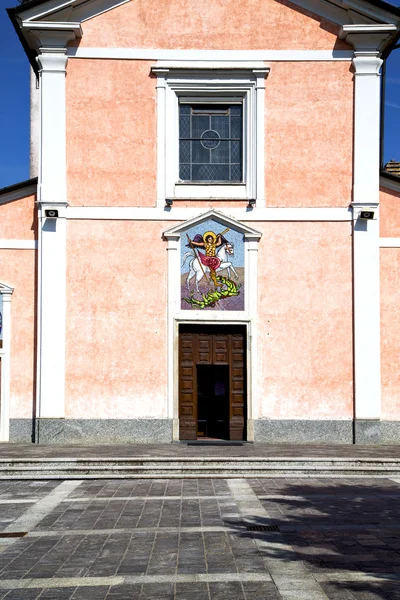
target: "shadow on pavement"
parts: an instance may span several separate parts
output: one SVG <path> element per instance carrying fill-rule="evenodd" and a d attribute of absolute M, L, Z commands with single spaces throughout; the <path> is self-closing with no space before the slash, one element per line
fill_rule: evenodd
<path fill-rule="evenodd" d="M 322 479 L 318 480 L 293 482 L 275 479 L 271 488 L 271 480 L 261 480 L 248 480 L 270 517 L 245 519 L 261 525 L 275 525 L 279 527 L 279 532 L 258 531 L 246 532 L 233 521 L 228 524 L 240 535 L 249 536 L 256 540 L 264 558 L 282 562 L 282 568 L 289 571 L 293 562 L 301 561 L 307 571 L 316 577 L 327 596 L 335 600 L 364 600 L 381 599 L 400 600 L 400 485 L 387 479 L 358 481 Z"/>

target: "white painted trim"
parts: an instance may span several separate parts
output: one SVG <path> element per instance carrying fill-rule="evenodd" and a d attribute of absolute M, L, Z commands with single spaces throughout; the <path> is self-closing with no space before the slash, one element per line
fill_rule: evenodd
<path fill-rule="evenodd" d="M 381 414 L 380 308 L 379 220 L 380 98 L 380 69 L 382 62 L 378 49 L 386 35 L 386 26 L 371 27 L 354 25 L 343 27 L 343 37 L 357 49 L 353 61 L 354 73 L 354 141 L 353 164 L 353 247 L 354 363 L 355 419 L 379 419 Z M 372 206 L 378 219 L 367 221 L 359 219 L 360 210 L 370 210 Z"/>
<path fill-rule="evenodd" d="M 257 307 L 258 303 L 257 280 L 257 269 L 258 243 L 261 237 L 260 233 L 212 209 L 194 218 L 164 232 L 164 236 L 168 241 L 168 337 L 167 343 L 168 353 L 168 414 L 173 420 L 173 441 L 179 441 L 179 325 L 188 323 L 199 324 L 245 324 L 247 333 L 247 354 L 246 358 L 247 374 L 247 405 L 248 441 L 254 441 L 254 432 L 253 423 L 258 414 L 257 384 L 258 380 L 257 345 Z M 181 288 L 180 281 L 180 257 L 181 231 L 211 217 L 218 219 L 223 223 L 232 225 L 244 234 L 244 260 L 246 285 L 245 296 L 245 311 L 204 311 L 182 310 L 181 305 L 180 292 Z"/>
<path fill-rule="evenodd" d="M 37 184 L 33 184 L 26 187 L 22 188 L 6 193 L 2 194 L 0 197 L 0 206 L 4 204 L 24 198 L 31 195 L 35 195 L 37 191 Z"/>
<path fill-rule="evenodd" d="M 169 229 L 164 232 L 164 237 L 168 239 L 172 236 L 173 237 L 190 227 L 197 225 L 211 218 L 218 219 L 222 221 L 226 225 L 232 226 L 244 234 L 245 238 L 258 239 L 261 237 L 261 233 L 241 223 L 218 210 L 213 209 L 203 212 L 192 219 L 187 220 L 183 223 L 177 225 Z"/>
<path fill-rule="evenodd" d="M 140 207 L 81 207 L 69 206 L 66 210 L 66 218 L 73 220 L 106 220 L 183 221 L 197 217 L 204 214 L 204 208 L 180 208 L 177 200 L 171 208 L 158 207 L 154 208 Z M 241 202 L 242 207 L 224 209 L 219 207 L 218 212 L 226 216 L 230 216 L 239 221 L 261 222 L 268 221 L 298 221 L 347 222 L 352 220 L 352 211 L 347 208 L 265 208 L 247 209 Z"/>
<path fill-rule="evenodd" d="M 37 58 L 40 69 L 40 149 L 38 183 L 38 202 L 57 202 L 65 203 L 67 199 L 66 168 L 66 113 L 65 80 L 67 58 L 63 46 L 52 49 L 43 48 Z"/>
<path fill-rule="evenodd" d="M 168 295 L 167 314 L 168 332 L 167 347 L 168 351 L 167 358 L 168 363 L 167 368 L 168 379 L 167 388 L 167 412 L 168 418 L 173 418 L 173 440 L 179 440 L 179 432 L 178 411 L 175 391 L 176 385 L 176 377 L 175 373 L 176 369 L 175 354 L 176 324 L 174 318 L 178 308 L 176 290 L 180 290 L 180 235 L 169 236 L 167 249 L 168 255 Z"/>
<path fill-rule="evenodd" d="M 392 180 L 381 175 L 380 178 L 380 185 L 381 189 L 382 187 L 392 191 L 399 192 L 400 192 L 400 176 L 398 181 Z"/>
<path fill-rule="evenodd" d="M 28 240 L 0 239 L 0 249 L 7 249 L 30 250 L 36 250 L 38 245 L 36 240 Z"/>
<path fill-rule="evenodd" d="M 332 22 L 341 25 L 348 23 L 351 18 L 356 19 L 360 17 L 362 22 L 392 23 L 399 21 L 395 14 L 380 7 L 374 6 L 362 0 L 337 0 L 330 2 L 323 0 L 292 0 L 293 4 Z M 79 0 L 51 0 L 34 7 L 27 7 L 21 14 L 22 18 L 37 19 L 41 18 L 54 21 L 54 17 L 61 20 L 73 18 L 80 21 L 92 18 L 123 3 L 128 0 L 93 0 L 89 2 L 83 2 Z"/>
<path fill-rule="evenodd" d="M 0 283 L 0 291 L 3 301 L 3 319 L 2 323 L 3 331 L 3 346 L 0 350 L 1 364 L 1 379 L 0 402 L 0 441 L 9 441 L 9 421 L 10 399 L 10 360 L 11 338 L 11 297 L 13 289 Z"/>
<path fill-rule="evenodd" d="M 400 238 L 380 238 L 379 242 L 379 246 L 382 248 L 400 248 Z"/>
<path fill-rule="evenodd" d="M 195 65 L 187 60 L 168 68 L 164 61 L 159 61 L 152 71 L 157 77 L 157 207 L 163 207 L 166 199 L 212 199 L 219 197 L 234 199 L 257 199 L 257 193 L 261 191 L 260 205 L 264 204 L 263 175 L 257 176 L 257 169 L 261 164 L 257 154 L 259 147 L 263 161 L 264 129 L 264 80 L 270 70 L 260 61 L 256 63 L 241 65 L 235 62 L 222 63 L 213 61 L 204 61 Z M 203 98 L 205 102 L 211 103 L 223 98 L 228 102 L 230 97 L 240 97 L 243 108 L 243 184 L 198 184 L 179 180 L 179 100 L 188 97 Z M 262 162 L 262 173 L 265 170 Z"/>
<path fill-rule="evenodd" d="M 66 318 L 66 231 L 67 223 L 60 205 L 52 203 L 45 205 L 39 205 L 39 236 L 38 311 L 38 376 L 37 417 L 58 418 L 64 417 L 65 389 Z M 44 218 L 45 209 L 59 207 L 59 218 L 55 219 Z"/>
<path fill-rule="evenodd" d="M 65 15 L 65 20 L 73 20 L 78 22 L 82 22 L 100 15 L 130 1 L 131 0 L 98 0 L 95 2 L 79 2 L 79 0 L 50 0 L 50 1 L 22 12 L 22 17 L 26 20 L 32 21 L 42 19 L 54 20 L 51 16 L 54 12 L 61 23 Z"/>
<path fill-rule="evenodd" d="M 245 63 L 251 61 L 285 62 L 300 61 L 350 61 L 353 57 L 353 50 L 243 50 L 182 50 L 133 48 L 71 47 L 67 51 L 68 57 L 73 58 L 106 59 L 137 60 L 157 60 L 170 61 L 168 67 L 180 67 L 179 63 L 172 64 L 172 61 L 214 61 L 233 61 L 237 63 Z M 245 64 L 241 68 L 247 68 Z"/>

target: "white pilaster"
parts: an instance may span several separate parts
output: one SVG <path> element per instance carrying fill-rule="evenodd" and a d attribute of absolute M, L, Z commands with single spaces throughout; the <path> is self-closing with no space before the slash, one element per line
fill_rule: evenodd
<path fill-rule="evenodd" d="M 367 221 L 358 219 L 361 210 L 372 206 L 377 215 L 379 206 L 380 122 L 380 69 L 382 62 L 377 52 L 356 52 L 353 60 L 355 85 L 354 149 L 353 204 L 354 227 L 353 232 L 354 307 L 355 412 L 356 419 L 380 419 L 381 413 L 380 348 L 380 278 L 379 255 L 379 219 Z"/>
<path fill-rule="evenodd" d="M 265 207 L 266 202 L 265 201 L 265 80 L 269 73 L 270 69 L 256 69 L 252 71 L 256 77 L 256 84 L 255 88 L 256 94 L 256 193 L 257 207 Z"/>
<path fill-rule="evenodd" d="M 30 75 L 30 178 L 38 177 L 39 144 L 40 130 L 40 90 L 36 75 L 31 68 Z"/>
<path fill-rule="evenodd" d="M 38 405 L 37 416 L 44 418 L 59 418 L 64 416 L 65 378 L 66 311 L 66 220 L 65 215 L 66 205 L 61 203 L 53 203 L 46 205 L 41 204 L 39 212 L 39 271 L 38 350 Z M 58 209 L 58 219 L 45 218 L 45 211 L 48 207 Z"/>
<path fill-rule="evenodd" d="M 2 316 L 3 346 L 0 350 L 1 365 L 0 414 L 0 441 L 9 441 L 9 422 L 10 400 L 10 360 L 11 338 L 11 297 L 13 290 L 12 288 L 5 288 L 5 286 L 1 286 L 0 290 L 3 305 Z"/>
<path fill-rule="evenodd" d="M 167 309 L 168 337 L 167 341 L 168 353 L 168 388 L 167 392 L 168 412 L 168 418 L 173 420 L 173 441 L 179 441 L 179 416 L 178 393 L 179 382 L 178 381 L 178 358 L 177 360 L 179 338 L 178 337 L 178 329 L 175 317 L 178 311 L 178 296 L 176 291 L 180 289 L 180 234 L 167 234 L 168 244 L 168 304 Z"/>
<path fill-rule="evenodd" d="M 40 150 L 38 182 L 39 229 L 38 252 L 38 366 L 37 389 L 37 418 L 64 418 L 65 388 L 66 301 L 66 221 L 67 193 L 66 170 L 66 100 L 65 81 L 67 60 L 66 47 L 68 41 L 75 38 L 80 31 L 80 26 L 70 24 L 59 30 L 57 24 L 51 24 L 48 28 L 42 23 L 33 28 L 30 23 L 31 34 L 36 36 L 39 45 L 37 61 L 39 66 L 40 84 Z M 46 218 L 46 208 L 58 211 L 58 218 Z"/>
<path fill-rule="evenodd" d="M 355 392 L 355 420 L 378 420 L 381 416 L 380 347 L 380 290 L 379 253 L 379 217 L 380 119 L 380 71 L 382 63 L 380 52 L 389 38 L 397 31 L 395 25 L 346 25 L 342 27 L 341 37 L 354 46 L 355 51 L 353 60 L 354 74 L 354 130 L 353 175 L 353 266 L 354 288 L 354 364 Z M 372 220 L 364 220 L 359 217 L 362 210 L 372 210 L 376 218 Z M 356 441 L 358 441 L 358 431 L 356 427 Z"/>
<path fill-rule="evenodd" d="M 247 287 L 248 305 L 247 309 L 249 318 L 248 331 L 247 357 L 248 391 L 247 437 L 248 441 L 254 441 L 254 421 L 259 418 L 258 376 L 259 371 L 258 358 L 258 325 L 257 321 L 258 309 L 258 252 L 260 235 L 253 236 L 245 233 L 246 261 L 246 273 Z"/>
<path fill-rule="evenodd" d="M 166 194 L 166 83 L 165 76 L 169 70 L 167 69 L 157 69 L 157 83 L 156 87 L 157 93 L 157 206 L 162 208 L 165 204 Z"/>
<path fill-rule="evenodd" d="M 40 144 L 41 152 L 39 166 L 38 201 L 47 203 L 56 202 L 66 203 L 67 199 L 66 172 L 66 111 L 65 88 L 66 62 L 67 64 L 66 48 L 41 48 L 38 58 L 40 69 Z"/>

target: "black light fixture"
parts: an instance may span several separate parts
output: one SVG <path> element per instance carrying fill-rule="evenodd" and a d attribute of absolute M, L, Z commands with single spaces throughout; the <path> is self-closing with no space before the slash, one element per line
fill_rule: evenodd
<path fill-rule="evenodd" d="M 249 209 L 253 209 L 255 207 L 256 203 L 256 199 L 249 199 L 248 202 L 247 208 Z"/>
<path fill-rule="evenodd" d="M 48 218 L 54 219 L 58 218 L 58 210 L 52 209 L 46 209 L 45 212 L 45 217 Z"/>
<path fill-rule="evenodd" d="M 374 211 L 370 210 L 363 210 L 365 211 L 361 211 L 359 215 L 359 218 L 363 220 L 373 220 L 375 215 Z"/>
<path fill-rule="evenodd" d="M 165 207 L 171 208 L 173 204 L 173 200 L 168 198 L 166 198 L 165 203 Z"/>

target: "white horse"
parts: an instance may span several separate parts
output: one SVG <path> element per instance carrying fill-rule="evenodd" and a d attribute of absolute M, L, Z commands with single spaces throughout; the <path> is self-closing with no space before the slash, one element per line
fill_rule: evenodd
<path fill-rule="evenodd" d="M 195 277 L 195 285 L 196 289 L 200 294 L 199 283 L 204 276 L 204 274 L 210 272 L 209 268 L 202 264 L 201 265 L 199 260 L 193 251 L 189 251 L 184 254 L 181 267 L 183 266 L 188 258 L 192 256 L 192 258 L 189 264 L 189 273 L 186 282 L 188 290 L 190 291 L 190 286 L 189 284 L 192 278 Z M 219 272 L 226 269 L 228 274 L 228 278 L 231 278 L 231 268 L 237 280 L 239 277 L 231 261 L 227 260 L 234 255 L 234 245 L 229 242 L 225 242 L 219 249 L 216 254 L 217 258 L 222 262 L 216 271 Z"/>

